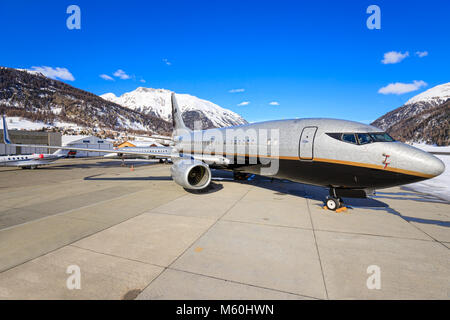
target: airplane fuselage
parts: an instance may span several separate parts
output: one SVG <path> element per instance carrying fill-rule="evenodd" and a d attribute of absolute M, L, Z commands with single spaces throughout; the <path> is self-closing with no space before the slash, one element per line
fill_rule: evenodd
<path fill-rule="evenodd" d="M 48 164 L 62 157 L 61 155 L 49 154 L 29 154 L 25 155 L 16 155 L 0 156 L 0 166 L 13 167 L 31 168 L 35 168 L 39 166 Z"/>
<path fill-rule="evenodd" d="M 269 137 L 269 145 L 277 147 L 279 165 L 274 177 L 311 184 L 337 188 L 360 189 L 370 189 L 383 188 L 416 182 L 441 174 L 445 167 L 439 159 L 428 153 L 400 142 L 394 141 L 379 129 L 372 126 L 352 121 L 319 118 L 317 119 L 301 119 L 272 121 L 227 128 L 205 130 L 201 134 L 193 132 L 177 138 L 178 142 L 176 148 L 184 154 L 222 154 L 228 158 L 233 158 L 233 163 L 226 167 L 250 173 L 261 174 L 261 158 L 274 156 L 269 151 L 265 157 L 257 153 L 268 142 L 255 139 L 255 135 L 238 139 L 228 132 L 239 130 L 250 132 L 268 131 L 275 130 L 279 133 L 275 138 Z M 223 140 L 215 138 L 212 130 L 223 135 Z M 223 165 L 210 164 L 214 167 L 223 167 Z"/>

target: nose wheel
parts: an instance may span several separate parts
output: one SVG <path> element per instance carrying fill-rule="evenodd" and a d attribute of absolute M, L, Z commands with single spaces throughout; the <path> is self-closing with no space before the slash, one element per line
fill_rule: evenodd
<path fill-rule="evenodd" d="M 338 199 L 332 198 L 328 198 L 326 201 L 326 205 L 327 209 L 334 211 L 340 208 L 341 204 Z"/>
<path fill-rule="evenodd" d="M 342 199 L 337 197 L 336 192 L 334 188 L 331 188 L 330 190 L 330 194 L 331 195 L 327 196 L 325 203 L 326 207 L 328 210 L 337 211 L 344 211 L 347 209 L 346 208 Z"/>

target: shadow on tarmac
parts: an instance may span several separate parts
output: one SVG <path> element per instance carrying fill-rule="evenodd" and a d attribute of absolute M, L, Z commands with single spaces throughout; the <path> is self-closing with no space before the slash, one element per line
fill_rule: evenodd
<path fill-rule="evenodd" d="M 432 224 L 450 228 L 450 222 L 446 221 L 436 220 L 405 216 L 391 207 L 378 199 L 393 199 L 419 201 L 428 203 L 432 202 L 437 203 L 447 203 L 430 195 L 411 192 L 377 192 L 375 198 L 358 199 L 360 198 L 343 198 L 344 202 L 350 209 L 358 207 L 372 210 L 383 211 L 400 217 L 408 222 L 416 222 L 426 224 Z M 255 175 L 248 178 L 250 180 L 236 181 L 236 183 L 254 184 L 259 187 L 274 191 L 276 195 L 292 195 L 319 201 L 323 201 L 329 193 L 328 188 L 298 183 L 286 180 L 273 179 Z M 212 176 L 224 180 L 228 180 L 233 181 L 233 176 L 231 172 L 215 170 Z M 317 206 L 322 207 L 322 203 Z"/>
<path fill-rule="evenodd" d="M 232 171 L 211 169 L 213 177 L 210 186 L 204 190 L 192 190 L 184 189 L 189 193 L 198 195 L 214 193 L 224 189 L 220 181 L 232 181 L 236 183 L 246 184 L 250 184 L 273 191 L 276 195 L 280 196 L 291 195 L 319 201 L 323 201 L 329 193 L 328 188 L 298 183 L 287 180 L 274 179 L 256 175 L 252 175 L 246 180 L 234 180 Z M 377 195 L 372 198 L 358 199 L 360 198 L 343 198 L 345 205 L 350 209 L 359 207 L 379 211 L 381 210 L 400 217 L 408 222 L 415 222 L 427 224 L 433 224 L 446 227 L 450 227 L 450 222 L 437 220 L 419 218 L 406 216 L 392 208 L 387 204 L 381 201 L 383 199 L 394 199 L 425 202 L 447 203 L 433 196 L 412 192 L 377 192 Z M 172 180 L 171 176 L 151 177 L 97 177 L 102 174 L 84 178 L 84 180 L 99 181 L 163 181 Z M 316 206 L 322 207 L 323 203 Z"/>

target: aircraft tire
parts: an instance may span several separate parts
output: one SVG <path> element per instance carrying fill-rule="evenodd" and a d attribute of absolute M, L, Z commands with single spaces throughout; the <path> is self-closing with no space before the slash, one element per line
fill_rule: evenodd
<path fill-rule="evenodd" d="M 326 201 L 326 205 L 328 209 L 333 211 L 337 210 L 340 206 L 340 203 L 338 199 L 333 198 L 329 197 Z"/>

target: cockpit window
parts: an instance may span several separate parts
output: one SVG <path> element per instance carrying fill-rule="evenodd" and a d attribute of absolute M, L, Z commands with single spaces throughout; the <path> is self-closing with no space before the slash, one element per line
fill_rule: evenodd
<path fill-rule="evenodd" d="M 342 135 L 342 141 L 351 143 L 356 144 L 357 144 L 357 142 L 354 134 L 349 134 L 345 133 L 343 134 Z"/>
<path fill-rule="evenodd" d="M 365 133 L 357 133 L 356 135 L 358 139 L 359 144 L 362 145 L 367 144 L 373 142 L 373 141 L 369 134 Z"/>
<path fill-rule="evenodd" d="M 325 133 L 329 136 L 335 139 L 349 143 L 361 145 L 367 144 L 375 142 L 394 142 L 395 140 L 388 134 L 384 132 L 378 133 Z"/>
<path fill-rule="evenodd" d="M 391 136 L 384 132 L 382 133 L 370 133 L 371 138 L 376 142 L 391 142 L 395 141 Z"/>

